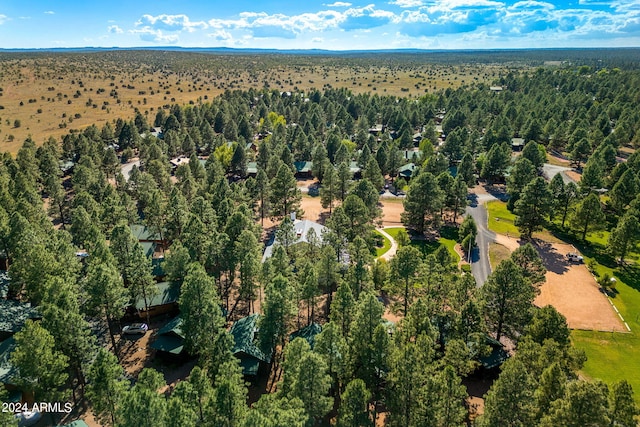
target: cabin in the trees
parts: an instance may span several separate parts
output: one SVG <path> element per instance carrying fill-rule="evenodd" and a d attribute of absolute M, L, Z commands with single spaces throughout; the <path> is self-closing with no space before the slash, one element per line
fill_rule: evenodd
<path fill-rule="evenodd" d="M 163 357 L 171 359 L 185 357 L 187 354 L 184 348 L 184 343 L 185 337 L 181 329 L 181 317 L 177 316 L 168 322 L 164 327 L 157 331 L 155 340 L 150 344 L 151 348 L 157 350 L 157 354 Z"/>
<path fill-rule="evenodd" d="M 233 355 L 239 359 L 242 369 L 243 375 L 248 376 L 256 376 L 261 365 L 270 363 L 271 359 L 270 349 L 266 354 L 258 346 L 258 326 L 259 314 L 254 314 L 247 317 L 241 318 L 232 325 L 230 332 L 234 339 Z"/>
<path fill-rule="evenodd" d="M 322 327 L 319 323 L 312 322 L 312 323 L 294 332 L 289 335 L 289 340 L 290 342 L 297 338 L 301 338 L 307 341 L 311 349 L 313 349 L 315 344 L 315 340 L 316 336 L 322 332 Z"/>
<path fill-rule="evenodd" d="M 412 177 L 415 167 L 416 167 L 414 163 L 408 163 L 398 168 L 398 176 L 399 176 L 408 180 Z"/>
<path fill-rule="evenodd" d="M 152 264 L 154 269 L 153 274 L 156 278 L 161 278 L 165 275 L 161 265 L 164 259 L 162 251 L 166 244 L 166 240 L 155 231 L 144 225 L 139 224 L 135 224 L 130 226 L 133 235 L 140 243 L 146 256 L 152 259 Z"/>
<path fill-rule="evenodd" d="M 257 174 L 258 170 L 257 166 L 257 162 L 248 162 L 247 165 L 247 176 L 251 177 L 255 177 Z"/>
<path fill-rule="evenodd" d="M 513 151 L 518 152 L 522 151 L 525 145 L 525 141 L 524 138 L 512 138 L 511 142 L 511 146 Z"/>
<path fill-rule="evenodd" d="M 158 293 L 147 300 L 149 318 L 150 317 L 158 316 L 164 314 L 177 313 L 178 309 L 178 302 L 180 295 L 180 288 L 177 284 L 169 282 L 161 282 L 157 284 L 158 289 Z M 143 298 L 138 298 L 130 308 L 130 311 L 141 319 L 146 319 L 147 313 L 145 309 L 145 302 Z"/>
<path fill-rule="evenodd" d="M 297 161 L 293 163 L 296 170 L 295 176 L 299 178 L 311 178 L 312 174 L 313 162 L 309 161 Z"/>
<path fill-rule="evenodd" d="M 0 299 L 0 340 L 5 340 L 21 330 L 27 319 L 39 319 L 42 317 L 37 310 L 28 303 L 24 303 L 13 300 Z"/>
<path fill-rule="evenodd" d="M 321 240 L 324 232 L 329 230 L 326 227 L 320 224 L 306 219 L 302 220 L 295 219 L 294 222 L 294 228 L 297 238 L 292 245 L 295 245 L 301 243 L 309 243 L 308 238 L 309 231 L 313 229 L 317 237 Z M 276 244 L 280 244 L 276 238 L 274 237 L 268 242 L 263 255 L 262 260 L 264 262 L 272 256 L 273 250 Z"/>

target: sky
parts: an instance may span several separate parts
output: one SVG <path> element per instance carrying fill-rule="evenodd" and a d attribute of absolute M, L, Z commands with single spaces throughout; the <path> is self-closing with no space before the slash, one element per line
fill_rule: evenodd
<path fill-rule="evenodd" d="M 0 48 L 113 47 L 138 47 L 161 46 L 345 50 L 418 48 L 423 49 L 495 49 L 518 48 L 605 47 L 640 47 L 640 0 L 579 0 L 550 2 L 534 0 L 390 0 L 374 2 L 357 0 L 345 1 L 299 0 L 295 1 L 255 0 L 156 0 L 152 1 L 140 0 L 1 0 L 0 5 Z"/>

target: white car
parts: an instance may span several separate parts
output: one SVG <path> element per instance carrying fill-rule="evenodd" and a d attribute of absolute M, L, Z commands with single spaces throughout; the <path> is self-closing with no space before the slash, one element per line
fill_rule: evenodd
<path fill-rule="evenodd" d="M 581 263 L 583 262 L 583 257 L 580 255 L 576 253 L 572 252 L 568 253 L 567 253 L 566 257 L 570 262 Z"/>
<path fill-rule="evenodd" d="M 122 334 L 129 335 L 144 335 L 148 330 L 148 325 L 145 323 L 136 323 L 129 325 L 125 326 L 122 330 Z"/>

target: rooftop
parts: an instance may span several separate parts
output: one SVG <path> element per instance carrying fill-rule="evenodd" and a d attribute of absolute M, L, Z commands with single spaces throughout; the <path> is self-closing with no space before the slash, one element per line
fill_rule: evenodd
<path fill-rule="evenodd" d="M 130 226 L 132 233 L 137 240 L 142 241 L 160 241 L 160 236 L 154 231 L 145 225 L 139 224 L 135 224 Z"/>
<path fill-rule="evenodd" d="M 166 324 L 164 327 L 157 331 L 155 340 L 150 345 L 151 348 L 161 351 L 176 355 L 181 354 L 184 348 L 184 335 L 181 329 L 181 317 L 177 316 Z"/>
<path fill-rule="evenodd" d="M 314 347 L 316 334 L 317 335 L 322 332 L 322 326 L 319 324 L 314 322 L 294 332 L 289 335 L 289 341 L 292 341 L 297 338 L 302 338 L 306 340 L 309 344 L 312 350 Z"/>
<path fill-rule="evenodd" d="M 0 334 L 1 332 L 12 334 L 18 332 L 23 326 L 27 319 L 39 318 L 40 316 L 36 308 L 31 307 L 31 303 L 24 303 L 17 301 L 0 299 Z"/>
<path fill-rule="evenodd" d="M 323 234 L 327 229 L 326 227 L 318 223 L 308 220 L 296 220 L 294 222 L 294 229 L 298 239 L 293 243 L 294 245 L 303 242 L 309 243 L 308 242 L 307 238 L 309 230 L 314 229 L 317 237 L 321 239 Z M 263 262 L 272 256 L 273 249 L 275 244 L 279 243 L 275 237 L 266 245 L 262 260 Z"/>
<path fill-rule="evenodd" d="M 159 292 L 148 301 L 148 306 L 151 307 L 163 305 L 170 304 L 177 302 L 180 296 L 180 287 L 176 284 L 169 282 L 161 282 L 157 284 Z M 144 298 L 140 298 L 136 301 L 135 306 L 137 310 L 145 310 Z"/>
<path fill-rule="evenodd" d="M 241 318 L 232 325 L 230 332 L 234 339 L 234 345 L 232 353 L 240 359 L 243 370 L 243 374 L 248 375 L 256 375 L 260 362 L 270 363 L 271 359 L 271 355 L 263 352 L 257 345 L 257 337 L 259 314 L 254 314 L 247 317 Z"/>

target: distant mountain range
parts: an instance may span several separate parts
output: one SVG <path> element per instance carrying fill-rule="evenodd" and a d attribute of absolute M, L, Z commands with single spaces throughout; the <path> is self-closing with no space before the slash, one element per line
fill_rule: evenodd
<path fill-rule="evenodd" d="M 271 49 L 249 48 L 207 47 L 147 46 L 141 47 L 88 47 L 48 48 L 0 48 L 0 52 L 90 52 L 113 51 L 164 51 L 210 53 L 227 54 L 282 54 L 305 55 L 340 55 L 369 54 L 386 54 L 390 53 L 411 54 L 438 53 L 506 53 L 511 52 L 515 53 L 534 52 L 560 52 L 565 51 L 569 52 L 606 51 L 633 51 L 640 52 L 640 47 L 620 48 L 559 48 L 537 49 L 421 49 L 408 48 L 404 49 L 349 50 L 300 49 Z"/>
<path fill-rule="evenodd" d="M 534 66 L 549 64 L 589 65 L 597 69 L 615 67 L 627 69 L 640 69 L 640 47 L 618 48 L 565 48 L 531 49 L 444 50 L 432 49 L 400 49 L 352 50 L 292 49 L 273 49 L 209 47 L 152 46 L 154 47 L 89 47 L 26 49 L 0 49 L 0 55 L 13 54 L 72 54 L 134 52 L 162 52 L 221 55 L 279 55 L 290 56 L 294 55 L 312 57 L 358 58 L 363 59 L 374 58 L 378 60 L 396 59 L 422 62 L 426 60 L 445 64 L 468 63 L 524 63 Z"/>

